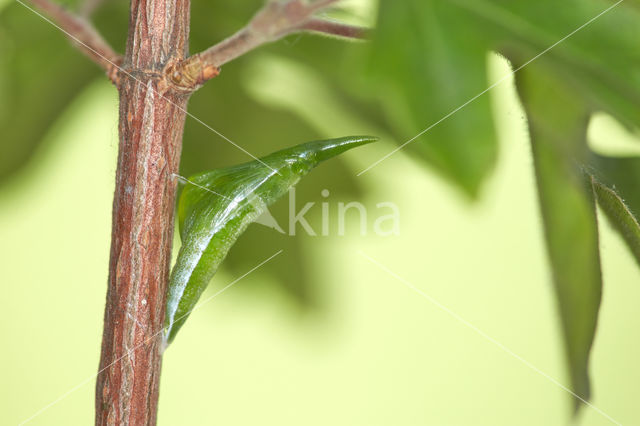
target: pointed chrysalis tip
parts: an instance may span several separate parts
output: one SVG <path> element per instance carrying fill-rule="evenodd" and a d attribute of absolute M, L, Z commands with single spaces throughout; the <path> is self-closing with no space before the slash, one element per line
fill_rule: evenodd
<path fill-rule="evenodd" d="M 350 136 L 341 138 L 311 142 L 306 146 L 316 152 L 316 160 L 319 162 L 325 161 L 353 148 L 374 142 L 378 140 L 378 137 L 368 136 Z"/>

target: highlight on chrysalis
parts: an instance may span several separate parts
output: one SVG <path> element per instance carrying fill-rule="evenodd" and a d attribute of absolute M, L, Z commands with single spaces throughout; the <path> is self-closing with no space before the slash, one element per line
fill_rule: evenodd
<path fill-rule="evenodd" d="M 192 311 L 230 249 L 249 224 L 262 215 L 270 205 L 289 191 L 304 176 L 320 163 L 356 147 L 374 142 L 378 138 L 367 136 L 354 136 L 335 139 L 308 142 L 278 151 L 254 161 L 234 166 L 201 173 L 189 178 L 179 200 L 178 215 L 182 244 L 170 276 L 165 324 L 164 344 L 169 345 Z"/>

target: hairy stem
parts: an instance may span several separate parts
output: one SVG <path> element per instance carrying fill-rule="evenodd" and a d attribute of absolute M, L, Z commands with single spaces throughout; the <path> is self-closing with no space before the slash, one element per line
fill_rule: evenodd
<path fill-rule="evenodd" d="M 96 389 L 96 425 L 155 425 L 162 354 L 162 335 L 174 221 L 176 183 L 173 174 L 178 172 L 187 99 L 187 94 L 165 87 L 160 72 L 169 62 L 183 60 L 188 50 L 189 0 L 132 0 L 129 33 L 123 67 L 126 71 L 119 74 L 120 115 L 119 120 L 119 151 L 114 199 L 109 278 L 100 366 Z"/>

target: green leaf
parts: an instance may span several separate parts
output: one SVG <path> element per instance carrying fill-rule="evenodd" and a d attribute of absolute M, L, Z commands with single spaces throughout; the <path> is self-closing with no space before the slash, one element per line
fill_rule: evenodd
<path fill-rule="evenodd" d="M 638 219 L 640 211 L 640 158 L 635 157 L 619 158 L 599 156 L 594 154 L 591 163 L 591 167 L 588 171 L 592 176 L 592 182 L 597 201 L 615 229 L 622 237 L 640 266 L 640 230 Z"/>
<path fill-rule="evenodd" d="M 189 178 L 190 184 L 184 189 L 179 202 L 178 213 L 182 245 L 171 274 L 167 304 L 165 340 L 168 344 L 173 340 L 230 249 L 249 224 L 259 217 L 269 205 L 285 194 L 305 175 L 318 164 L 352 148 L 376 141 L 371 137 L 349 137 L 337 139 L 310 142 L 276 152 L 257 161 L 199 174 Z"/>
<path fill-rule="evenodd" d="M 631 128 L 637 128 L 640 121 L 640 55 L 636 40 L 640 39 L 640 9 L 637 1 L 627 1 L 617 4 L 609 0 L 568 0 L 561 2 L 550 0 L 407 0 L 381 2 L 377 33 L 372 46 L 372 66 L 375 76 L 368 88 L 377 95 L 400 145 L 425 129 L 425 134 L 407 145 L 406 149 L 429 162 L 470 194 L 475 194 L 482 180 L 492 168 L 496 154 L 489 97 L 485 92 L 491 87 L 485 72 L 485 59 L 488 51 L 497 51 L 523 64 L 543 54 L 551 73 L 576 92 L 592 109 L 606 111 Z"/>
<path fill-rule="evenodd" d="M 475 23 L 476 31 L 485 33 L 486 37 L 492 38 L 492 48 L 510 57 L 516 54 L 522 63 L 530 60 L 542 53 L 549 66 L 549 70 L 565 84 L 574 87 L 577 93 L 586 100 L 593 109 L 606 111 L 628 126 L 637 128 L 640 121 L 640 69 L 637 65 L 640 60 L 640 51 L 637 47 L 637 41 L 640 37 L 640 10 L 627 0 L 617 5 L 611 0 L 565 0 L 561 2 L 550 0 L 527 1 L 523 0 L 454 0 L 453 3 L 466 9 L 476 17 Z"/>
<path fill-rule="evenodd" d="M 589 113 L 578 96 L 549 73 L 547 68 L 538 63 L 529 66 L 517 74 L 517 87 L 527 113 L 547 248 L 550 260 L 564 338 L 572 390 L 580 399 L 587 400 L 590 395 L 588 368 L 589 356 L 596 329 L 602 286 L 598 242 L 598 231 L 593 194 L 582 167 L 588 154 L 586 135 Z M 574 401 L 576 411 L 581 401 L 577 397 Z"/>
<path fill-rule="evenodd" d="M 373 44 L 371 66 L 374 76 L 372 88 L 379 96 L 381 104 L 395 128 L 398 143 L 402 144 L 421 132 L 429 128 L 423 135 L 407 145 L 407 149 L 426 160 L 470 195 L 476 196 L 483 178 L 492 170 L 496 160 L 497 149 L 489 97 L 485 96 L 478 98 L 439 123 L 437 123 L 487 88 L 486 59 L 488 44 L 464 10 L 442 0 L 407 0 L 381 2 L 379 20 Z"/>

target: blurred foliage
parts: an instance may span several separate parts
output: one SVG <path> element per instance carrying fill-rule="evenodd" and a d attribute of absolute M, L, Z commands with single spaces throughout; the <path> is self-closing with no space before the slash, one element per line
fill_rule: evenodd
<path fill-rule="evenodd" d="M 486 58 L 489 51 L 500 52 L 516 67 L 526 66 L 519 88 L 529 120 L 543 216 L 574 390 L 582 397 L 588 397 L 587 361 L 595 327 L 600 288 L 595 208 L 589 184 L 592 175 L 596 199 L 637 257 L 637 222 L 640 207 L 640 159 L 602 157 L 588 151 L 585 134 L 589 117 L 595 112 L 606 112 L 635 132 L 640 122 L 640 2 L 632 0 L 617 3 L 612 0 L 380 0 L 377 29 L 371 44 L 351 43 L 306 36 L 295 36 L 262 49 L 300 62 L 325 77 L 327 86 L 364 121 L 393 135 L 399 145 L 428 129 L 406 146 L 415 158 L 433 167 L 471 198 L 477 197 L 498 156 L 489 97 L 480 95 L 493 84 L 487 81 Z M 16 3 L 10 3 L 0 10 L 0 130 L 4 142 L 0 146 L 0 179 L 4 179 L 22 167 L 60 111 L 100 72 L 76 52 L 56 29 Z M 297 115 L 256 102 L 242 84 L 239 70 L 251 66 L 257 55 L 250 54 L 224 67 L 220 76 L 192 97 L 189 111 L 254 154 L 261 155 L 304 140 L 319 139 L 320 135 Z M 280 269 L 269 269 L 288 292 L 306 306 L 313 300 L 300 237 L 286 238 L 254 227 L 242 239 L 226 264 L 238 275 L 246 271 L 244 258 L 271 246 L 282 247 L 290 254 Z M 192 2 L 191 52 L 201 50 L 239 29 L 262 4 L 262 0 L 248 0 L 240 2 Z M 181 169 L 184 175 L 246 161 L 245 155 L 193 120 L 187 120 Z M 319 173 L 297 193 L 300 200 L 317 200 L 320 189 L 329 188 L 338 196 L 357 197 L 358 189 L 353 177 L 341 166 Z M 108 0 L 95 15 L 96 25 L 120 51 L 126 38 L 127 4 L 124 0 Z"/>
<path fill-rule="evenodd" d="M 444 121 L 438 122 L 487 88 L 486 58 L 488 42 L 473 24 L 472 17 L 465 11 L 450 6 L 449 2 L 410 0 L 408 1 L 382 1 L 375 43 L 372 51 L 371 66 L 377 90 L 389 116 L 389 122 L 401 143 L 426 130 L 424 134 L 406 147 L 425 159 L 475 197 L 481 183 L 495 163 L 497 146 L 488 96 L 479 98 Z"/>
<path fill-rule="evenodd" d="M 589 181 L 576 160 L 585 161 L 588 155 L 586 140 L 589 113 L 575 93 L 549 74 L 545 68 L 536 63 L 517 73 L 517 86 L 528 117 L 531 140 L 543 220 L 546 230 L 547 247 L 553 271 L 553 276 L 564 336 L 567 343 L 567 353 L 573 390 L 582 398 L 588 399 L 590 395 L 588 372 L 589 353 L 594 339 L 602 288 L 595 203 Z M 575 399 L 575 407 L 579 407 L 580 401 Z"/>
<path fill-rule="evenodd" d="M 4 180 L 17 170 L 28 160 L 42 138 L 59 114 L 87 84 L 100 74 L 100 70 L 88 61 L 59 34 L 52 34 L 56 29 L 17 3 L 11 3 L 0 15 L 0 131 L 3 141 L 0 145 L 0 179 Z"/>
<path fill-rule="evenodd" d="M 640 122 L 640 50 L 636 42 L 640 37 L 640 12 L 622 3 L 597 19 L 593 19 L 615 3 L 607 0 L 532 1 L 494 0 L 408 0 L 399 2 L 383 0 L 369 64 L 372 76 L 369 93 L 375 93 L 386 114 L 386 123 L 402 144 L 426 129 L 431 129 L 407 146 L 441 171 L 470 195 L 474 196 L 493 165 L 496 154 L 489 102 L 487 96 L 475 98 L 491 86 L 487 81 L 485 56 L 488 51 L 499 51 L 509 59 L 524 64 L 544 52 L 543 58 L 562 82 L 574 88 L 594 110 L 600 110 L 611 114 L 629 127 L 637 127 Z M 459 107 L 459 111 L 436 124 Z M 573 32 L 589 22 L 582 31 Z"/>
<path fill-rule="evenodd" d="M 610 114 L 630 129 L 637 130 L 640 122 L 640 64 L 640 16 L 636 2 L 617 3 L 604 0 L 535 1 L 491 0 L 409 0 L 400 2 L 382 0 L 378 28 L 371 51 L 372 84 L 369 92 L 378 94 L 380 103 L 386 106 L 387 123 L 402 143 L 425 129 L 430 129 L 411 144 L 413 149 L 471 196 L 476 195 L 482 180 L 490 170 L 495 156 L 489 104 L 486 98 L 476 97 L 492 84 L 483 80 L 486 74 L 483 56 L 488 51 L 499 52 L 509 59 L 518 75 L 518 89 L 528 117 L 547 244 L 561 317 L 572 387 L 579 397 L 589 398 L 588 359 L 595 333 L 601 290 L 601 281 L 596 214 L 592 190 L 584 170 L 599 172 L 607 183 L 608 193 L 595 186 L 600 202 L 629 246 L 637 254 L 637 221 L 634 217 L 639 211 L 640 188 L 635 159 L 615 159 L 595 156 L 588 151 L 586 136 L 590 115 L 597 110 Z M 627 199 L 628 209 L 620 197 Z"/>

